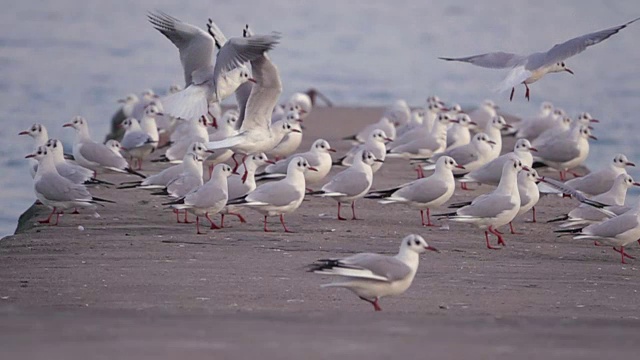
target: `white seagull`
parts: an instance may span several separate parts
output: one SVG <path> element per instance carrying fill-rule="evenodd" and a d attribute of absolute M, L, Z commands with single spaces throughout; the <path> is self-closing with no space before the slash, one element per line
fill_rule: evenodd
<path fill-rule="evenodd" d="M 511 88 L 510 100 L 512 100 L 516 86 L 522 83 L 526 89 L 525 97 L 529 101 L 529 85 L 540 79 L 548 73 L 561 72 L 565 71 L 574 74 L 571 70 L 566 67 L 565 60 L 584 51 L 590 46 L 597 44 L 607 39 L 621 30 L 640 19 L 636 18 L 622 25 L 591 33 L 574 38 L 554 46 L 546 52 L 539 52 L 528 55 L 521 55 L 504 52 L 495 52 L 459 58 L 440 57 L 441 60 L 467 62 L 480 67 L 499 69 L 511 69 L 507 76 L 498 87 L 498 91 L 505 91 Z"/>
<path fill-rule="evenodd" d="M 313 272 L 318 274 L 340 276 L 336 282 L 322 285 L 322 287 L 340 287 L 348 289 L 355 293 L 359 298 L 373 305 L 375 311 L 382 311 L 378 300 L 383 297 L 402 294 L 409 288 L 416 274 L 419 263 L 419 255 L 427 250 L 439 252 L 436 248 L 432 247 L 419 235 L 412 234 L 407 236 L 402 240 L 398 254 L 394 256 L 390 256 L 371 253 L 360 253 L 344 258 L 321 259 L 309 266 L 309 272 Z"/>

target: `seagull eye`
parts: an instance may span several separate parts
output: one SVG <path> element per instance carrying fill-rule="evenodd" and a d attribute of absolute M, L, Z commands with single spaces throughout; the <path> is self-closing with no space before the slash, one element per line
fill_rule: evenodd
<path fill-rule="evenodd" d="M 419 240 L 415 240 L 414 243 L 417 247 L 420 243 L 420 241 Z"/>

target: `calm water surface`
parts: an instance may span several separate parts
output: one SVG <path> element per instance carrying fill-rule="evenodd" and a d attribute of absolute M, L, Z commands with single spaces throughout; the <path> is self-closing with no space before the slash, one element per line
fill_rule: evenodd
<path fill-rule="evenodd" d="M 145 21 L 145 13 L 150 10 L 159 9 L 193 24 L 204 26 L 209 16 L 230 36 L 238 34 L 247 22 L 258 32 L 280 31 L 284 36 L 272 57 L 279 66 L 285 87 L 284 96 L 314 86 L 342 105 L 385 105 L 398 98 L 404 98 L 412 105 L 421 105 L 428 95 L 436 94 L 447 100 L 470 106 L 491 97 L 506 111 L 523 115 L 535 113 L 543 100 L 550 100 L 573 115 L 584 110 L 605 122 L 595 129 L 600 140 L 594 145 L 587 165 L 594 167 L 601 165 L 616 151 L 626 152 L 635 161 L 640 162 L 640 151 L 636 145 L 640 107 L 640 24 L 635 24 L 609 40 L 568 61 L 576 76 L 557 73 L 532 86 L 532 101 L 528 104 L 521 99 L 523 89 L 518 88 L 518 101 L 510 103 L 490 90 L 504 75 L 500 72 L 440 61 L 436 56 L 460 56 L 498 50 L 524 53 L 543 50 L 574 36 L 620 24 L 640 15 L 640 4 L 636 1 L 481 1 L 471 4 L 467 1 L 231 1 L 160 1 L 32 0 L 5 2 L 0 18 L 0 118 L 2 122 L 0 156 L 2 175 L 0 179 L 0 236 L 12 233 L 18 217 L 35 199 L 24 155 L 33 149 L 30 139 L 16 136 L 36 121 L 45 124 L 51 136 L 70 143 L 74 137 L 71 130 L 61 128 L 62 124 L 78 113 L 89 119 L 94 137 L 98 139 L 106 132 L 111 115 L 117 109 L 116 100 L 129 93 L 151 88 L 162 94 L 171 83 L 182 83 L 182 77 L 176 49 Z"/>

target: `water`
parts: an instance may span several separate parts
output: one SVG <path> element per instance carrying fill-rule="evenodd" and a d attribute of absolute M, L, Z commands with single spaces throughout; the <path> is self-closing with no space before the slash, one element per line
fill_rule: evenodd
<path fill-rule="evenodd" d="M 542 101 L 550 99 L 573 115 L 585 110 L 603 121 L 594 132 L 601 139 L 594 144 L 588 163 L 592 168 L 603 164 L 617 151 L 626 152 L 634 161 L 640 161 L 640 151 L 634 145 L 640 109 L 639 23 L 567 62 L 577 75 L 554 74 L 532 86 L 532 102 L 527 104 L 522 98 L 524 89 L 517 88 L 516 102 L 508 103 L 507 94 L 497 95 L 489 90 L 503 78 L 501 72 L 440 61 L 436 56 L 461 56 L 497 50 L 527 53 L 546 49 L 553 44 L 581 34 L 617 25 L 640 15 L 640 4 L 634 1 L 484 1 L 471 4 L 467 1 L 432 2 L 422 1 L 279 1 L 274 5 L 272 1 L 164 1 L 30 0 L 4 3 L 0 19 L 0 115 L 2 119 L 0 157 L 3 175 L 0 181 L 0 236 L 12 233 L 18 217 L 35 199 L 24 155 L 32 150 L 31 139 L 15 136 L 36 121 L 45 124 L 51 136 L 70 143 L 74 137 L 71 130 L 61 128 L 62 124 L 79 113 L 89 119 L 94 137 L 99 140 L 107 130 L 110 117 L 117 108 L 116 100 L 131 92 L 139 92 L 149 87 L 163 94 L 170 84 L 183 82 L 176 48 L 146 22 L 145 15 L 148 10 L 159 9 L 193 24 L 204 26 L 208 17 L 212 17 L 228 36 L 239 33 L 247 21 L 256 32 L 280 31 L 284 38 L 272 56 L 279 66 L 285 87 L 284 96 L 313 86 L 321 90 L 339 105 L 385 105 L 398 98 L 405 98 L 413 105 L 421 105 L 428 95 L 436 94 L 445 99 L 463 104 L 474 104 L 491 97 L 506 111 L 522 115 L 535 113 Z"/>

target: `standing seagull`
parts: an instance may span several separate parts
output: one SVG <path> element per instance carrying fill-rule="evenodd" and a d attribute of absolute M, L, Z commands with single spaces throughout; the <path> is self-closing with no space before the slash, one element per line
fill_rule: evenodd
<path fill-rule="evenodd" d="M 379 199 L 380 204 L 401 203 L 406 204 L 412 207 L 420 210 L 421 218 L 423 226 L 436 226 L 431 222 L 430 215 L 430 209 L 440 206 L 450 199 L 454 192 L 455 188 L 455 182 L 452 170 L 455 168 L 465 168 L 457 164 L 453 158 L 444 155 L 437 160 L 434 174 L 388 190 L 374 191 L 368 194 L 365 198 Z M 427 209 L 427 224 L 424 220 L 424 210 Z"/>
<path fill-rule="evenodd" d="M 503 52 L 495 52 L 459 58 L 440 57 L 441 60 L 467 62 L 480 67 L 499 69 L 511 68 L 511 70 L 503 81 L 498 86 L 498 91 L 505 91 L 511 87 L 510 101 L 512 100 L 516 86 L 522 83 L 526 89 L 525 97 L 529 101 L 530 93 L 528 85 L 533 83 L 540 79 L 548 73 L 565 71 L 574 74 L 571 70 L 566 67 L 564 60 L 585 51 L 588 47 L 602 42 L 626 27 L 640 19 L 637 18 L 622 25 L 576 37 L 563 43 L 557 44 L 545 52 L 539 52 L 528 55 L 520 55 Z"/>
<path fill-rule="evenodd" d="M 372 152 L 365 150 L 361 150 L 354 158 L 352 166 L 335 175 L 330 182 L 323 186 L 320 191 L 312 192 L 309 195 L 334 198 L 338 203 L 338 209 L 337 220 L 346 220 L 346 218 L 341 217 L 340 212 L 342 203 L 351 203 L 352 213 L 352 220 L 357 220 L 355 212 L 355 203 L 356 199 L 362 198 L 369 190 L 372 184 L 373 176 L 372 165 L 376 162 L 383 162 L 383 160 L 377 159 Z"/>
<path fill-rule="evenodd" d="M 286 232 L 293 232 L 288 230 L 284 222 L 284 214 L 295 211 L 303 201 L 305 194 L 305 182 L 304 173 L 309 170 L 316 171 L 316 169 L 308 165 L 307 160 L 302 157 L 297 157 L 289 164 L 286 178 L 281 180 L 264 184 L 258 187 L 252 192 L 247 195 L 235 200 L 230 200 L 227 205 L 239 205 L 248 206 L 264 214 L 264 231 L 269 232 L 267 225 L 267 217 L 279 215 L 281 224 Z"/>
<path fill-rule="evenodd" d="M 439 252 L 436 248 L 432 247 L 419 235 L 412 234 L 407 236 L 402 240 L 398 254 L 392 257 L 373 253 L 360 253 L 341 259 L 322 259 L 309 266 L 309 272 L 326 275 L 335 275 L 340 277 L 339 281 L 323 285 L 321 287 L 340 287 L 348 289 L 355 293 L 359 298 L 372 304 L 376 312 L 382 310 L 378 302 L 381 297 L 402 294 L 409 288 L 416 274 L 419 263 L 419 255 L 427 250 Z"/>

